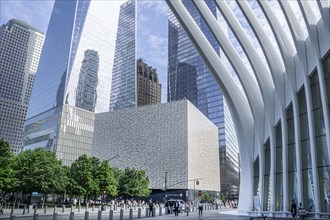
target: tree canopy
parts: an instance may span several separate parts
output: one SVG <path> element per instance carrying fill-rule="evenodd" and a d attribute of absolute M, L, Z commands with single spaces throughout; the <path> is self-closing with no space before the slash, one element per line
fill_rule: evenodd
<path fill-rule="evenodd" d="M 145 171 L 143 170 L 136 170 L 133 168 L 126 168 L 121 174 L 119 178 L 119 194 L 127 198 L 131 197 L 138 197 L 149 196 L 151 191 L 149 189 L 149 183 L 150 183 L 149 179 L 146 175 Z"/>
<path fill-rule="evenodd" d="M 13 167 L 15 160 L 14 154 L 13 154 L 9 145 L 9 144 L 2 139 L 0 139 L 0 153 L 1 151 L 0 158 L 0 193 L 7 191 L 10 191 L 15 188 L 19 185 L 19 181 L 16 177 L 16 171 Z"/>
<path fill-rule="evenodd" d="M 41 148 L 23 151 L 18 155 L 14 155 L 11 151 L 9 144 L 3 140 L 0 140 L 0 193 L 7 192 L 20 192 L 27 193 L 38 192 L 46 195 L 52 193 L 68 193 L 73 194 L 87 198 L 95 197 L 105 193 L 109 196 L 113 197 L 118 196 L 123 196 L 127 198 L 138 197 L 144 197 L 150 195 L 149 184 L 149 179 L 146 175 L 145 171 L 132 168 L 128 168 L 121 170 L 111 166 L 107 160 L 101 161 L 97 158 L 84 155 L 81 156 L 69 166 L 64 166 L 61 161 L 57 159 L 54 152 L 47 151 Z"/>
<path fill-rule="evenodd" d="M 61 184 L 64 177 L 64 169 L 61 163 L 61 161 L 57 160 L 55 153 L 38 148 L 39 149 L 24 151 L 18 155 L 16 159 L 16 163 L 17 177 L 20 181 L 20 185 L 19 189 L 25 192 L 55 193 L 64 190 L 64 186 L 65 185 Z"/>

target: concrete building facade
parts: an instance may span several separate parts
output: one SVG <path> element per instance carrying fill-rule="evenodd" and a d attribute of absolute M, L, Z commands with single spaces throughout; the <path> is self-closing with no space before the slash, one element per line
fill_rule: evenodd
<path fill-rule="evenodd" d="M 35 76 L 44 40 L 44 34 L 40 31 L 26 23 L 13 18 L 7 24 L 3 24 L 0 28 L 0 139 L 2 138 L 9 143 L 13 153 L 18 154 L 21 150 L 22 146 L 24 122 L 29 103 Z"/>
<path fill-rule="evenodd" d="M 121 157 L 111 161 L 111 165 L 123 169 L 127 167 L 132 167 L 145 170 L 150 180 L 150 188 L 156 190 L 164 189 L 166 176 L 166 186 L 167 190 L 189 190 L 188 201 L 193 200 L 194 191 L 200 190 L 207 191 L 219 192 L 220 185 L 219 166 L 215 165 L 219 163 L 219 155 L 217 127 L 210 121 L 196 108 L 187 100 L 176 102 L 132 108 L 103 113 L 96 114 L 92 152 L 92 156 L 95 156 L 102 160 L 106 160 L 117 155 L 121 155 Z M 197 179 L 199 180 L 199 185 L 195 184 Z"/>

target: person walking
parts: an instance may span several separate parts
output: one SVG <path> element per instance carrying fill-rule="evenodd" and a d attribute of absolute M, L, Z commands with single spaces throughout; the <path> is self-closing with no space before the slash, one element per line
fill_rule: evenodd
<path fill-rule="evenodd" d="M 153 209 L 154 205 L 150 199 L 149 204 L 149 218 L 151 216 L 152 218 L 153 214 Z"/>
<path fill-rule="evenodd" d="M 202 216 L 203 212 L 203 204 L 201 200 L 198 205 L 199 215 L 200 216 Z"/>
<path fill-rule="evenodd" d="M 180 207 L 179 202 L 177 199 L 174 205 L 175 212 L 175 216 L 178 216 L 179 210 L 179 205 Z"/>
<path fill-rule="evenodd" d="M 296 220 L 297 210 L 297 206 L 294 199 L 293 199 L 291 204 L 291 208 L 292 220 Z"/>

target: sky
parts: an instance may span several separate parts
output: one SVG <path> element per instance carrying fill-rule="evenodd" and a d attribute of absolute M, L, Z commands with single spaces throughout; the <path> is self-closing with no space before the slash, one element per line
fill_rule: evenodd
<path fill-rule="evenodd" d="M 138 20 L 137 58 L 142 58 L 147 64 L 156 68 L 162 85 L 162 102 L 167 102 L 167 66 L 168 22 L 168 8 L 164 0 L 138 0 Z M 46 33 L 47 28 L 54 2 L 54 0 L 0 0 L 0 12 L 1 24 L 7 23 L 12 17 L 24 21 Z M 267 66 L 265 57 L 257 40 L 243 15 L 235 1 L 231 0 L 226 0 L 229 6 L 239 21 L 260 55 L 262 60 Z M 248 2 L 259 20 L 268 36 L 275 42 L 275 40 L 267 21 L 260 8 L 256 0 L 250 0 Z M 246 55 L 232 32 L 228 29 L 228 37 L 231 42 L 243 61 L 251 71 L 252 70 Z M 285 33 L 290 33 L 279 5 L 276 0 L 271 0 L 270 2 L 272 9 L 278 17 L 281 24 L 282 28 L 286 29 Z M 221 58 L 224 64 L 239 85 L 240 84 L 235 72 L 224 53 L 221 53 Z M 301 14 L 297 2 L 293 0 L 289 2 L 299 20 L 303 23 Z M 222 18 L 220 13 L 218 13 L 219 19 L 219 23 L 226 28 L 226 21 Z M 308 4 L 314 4 L 312 8 L 318 8 L 314 0 Z M 303 28 L 304 35 L 307 36 L 306 28 Z M 318 18 L 317 10 L 313 10 Z M 279 52 L 276 44 L 274 44 L 275 48 Z M 290 43 L 293 44 L 292 38 Z"/>
<path fill-rule="evenodd" d="M 139 0 L 138 4 L 137 41 L 137 58 L 142 58 L 149 65 L 156 68 L 162 85 L 162 103 L 167 102 L 167 51 L 168 27 L 167 23 L 168 13 L 168 8 L 164 0 Z M 0 25 L 7 23 L 10 19 L 15 18 L 25 22 L 40 30 L 46 34 L 47 29 L 54 3 L 54 0 L 0 0 Z"/>

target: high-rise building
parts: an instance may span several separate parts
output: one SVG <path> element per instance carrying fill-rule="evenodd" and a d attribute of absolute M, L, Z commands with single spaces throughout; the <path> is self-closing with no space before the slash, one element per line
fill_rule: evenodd
<path fill-rule="evenodd" d="M 22 139 L 24 123 L 25 118 L 30 99 L 33 84 L 44 40 L 44 34 L 39 30 L 23 22 L 16 19 L 12 19 L 7 24 L 3 24 L 0 29 L 0 139 L 2 138 L 8 142 L 14 153 L 19 153 L 22 146 Z"/>
<path fill-rule="evenodd" d="M 113 71 L 111 91 L 110 106 L 110 110 L 122 109 L 128 107 L 137 107 L 136 84 L 136 17 L 136 0 L 130 0 L 125 3 L 121 5 L 119 19 L 117 35 L 116 42 L 116 49 L 115 53 Z"/>
<path fill-rule="evenodd" d="M 138 95 L 137 103 L 137 107 L 141 106 L 161 103 L 161 90 L 162 86 L 159 82 L 159 78 L 157 73 L 157 69 L 154 68 L 144 63 L 142 59 L 138 59 L 137 62 L 137 97 Z"/>
<path fill-rule="evenodd" d="M 24 149 L 30 149 L 41 147 L 56 152 L 57 157 L 67 164 L 71 163 L 82 154 L 89 154 L 91 149 L 94 121 L 94 113 L 109 111 L 112 74 L 114 68 L 115 50 L 120 8 L 126 1 L 112 1 L 78 0 L 66 1 L 56 0 L 53 9 L 37 73 L 25 124 L 24 143 Z"/>
<path fill-rule="evenodd" d="M 220 152 L 221 188 L 222 192 L 228 197 L 234 198 L 238 195 L 239 176 L 238 145 L 234 126 L 231 115 L 223 95 L 217 83 L 214 79 L 206 65 L 191 42 L 181 25 L 172 13 L 170 13 L 169 20 L 169 46 L 168 57 L 169 61 L 168 66 L 168 102 L 184 99 L 188 99 L 207 117 L 218 127 L 218 131 Z M 189 12 L 195 21 L 201 29 L 216 52 L 220 55 L 220 48 L 218 44 L 192 2 L 193 1 L 181 1 Z M 206 2 L 213 15 L 217 18 L 217 10 L 214 2 L 207 0 Z"/>

